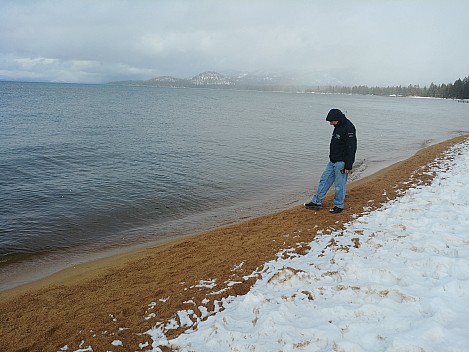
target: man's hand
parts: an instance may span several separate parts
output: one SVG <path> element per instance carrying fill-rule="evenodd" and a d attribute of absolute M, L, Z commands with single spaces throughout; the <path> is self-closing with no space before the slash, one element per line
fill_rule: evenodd
<path fill-rule="evenodd" d="M 352 170 L 348 170 L 346 169 L 345 168 L 344 173 L 348 174 L 352 174 Z"/>

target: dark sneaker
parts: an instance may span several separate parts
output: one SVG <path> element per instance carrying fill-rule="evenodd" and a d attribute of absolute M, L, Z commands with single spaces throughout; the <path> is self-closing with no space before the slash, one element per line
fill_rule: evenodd
<path fill-rule="evenodd" d="M 340 208 L 336 206 L 333 207 L 335 208 L 330 209 L 329 212 L 335 214 L 341 213 L 343 210 L 343 208 Z"/>
<path fill-rule="evenodd" d="M 322 207 L 322 205 L 311 202 L 307 203 L 304 203 L 304 205 L 306 208 L 315 209 L 321 209 Z"/>

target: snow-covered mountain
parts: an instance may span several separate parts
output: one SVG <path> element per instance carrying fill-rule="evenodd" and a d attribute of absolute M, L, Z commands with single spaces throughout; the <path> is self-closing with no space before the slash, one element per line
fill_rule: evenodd
<path fill-rule="evenodd" d="M 129 81 L 111 82 L 111 84 L 136 85 L 145 85 L 163 87 L 180 87 L 203 88 L 205 87 L 231 89 L 229 88 L 252 89 L 279 89 L 279 87 L 291 87 L 297 84 L 295 80 L 284 75 L 268 74 L 258 74 L 235 72 L 229 73 L 225 75 L 214 71 L 205 71 L 191 78 L 182 79 L 169 76 L 162 76 L 140 81 Z"/>
<path fill-rule="evenodd" d="M 230 86 L 235 84 L 235 82 L 230 79 L 227 78 L 223 75 L 219 73 L 211 71 L 207 71 L 194 76 L 190 81 L 191 83 L 197 86 L 211 85 L 224 86 Z"/>

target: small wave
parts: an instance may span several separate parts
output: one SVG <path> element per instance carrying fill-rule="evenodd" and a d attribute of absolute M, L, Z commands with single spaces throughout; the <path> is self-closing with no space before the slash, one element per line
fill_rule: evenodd
<path fill-rule="evenodd" d="M 353 172 L 349 177 L 350 182 L 351 181 L 354 181 L 360 179 L 364 173 L 367 168 L 368 168 L 368 164 L 366 159 L 363 159 L 356 161 L 354 165 Z"/>
<path fill-rule="evenodd" d="M 419 149 L 427 147 L 435 143 L 435 140 L 433 139 L 428 139 L 424 141 L 420 144 Z"/>

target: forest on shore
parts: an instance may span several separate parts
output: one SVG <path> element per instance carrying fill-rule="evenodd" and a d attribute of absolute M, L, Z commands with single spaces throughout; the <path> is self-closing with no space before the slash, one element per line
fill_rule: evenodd
<path fill-rule="evenodd" d="M 419 85 L 399 86 L 377 87 L 370 87 L 363 85 L 350 87 L 342 86 L 333 86 L 319 87 L 316 89 L 307 88 L 306 92 L 336 93 L 345 94 L 360 94 L 367 95 L 390 96 L 415 96 L 454 99 L 469 99 L 469 76 L 462 79 L 458 79 L 454 83 L 435 85 L 437 84 L 431 83 L 429 87 L 420 87 Z"/>

